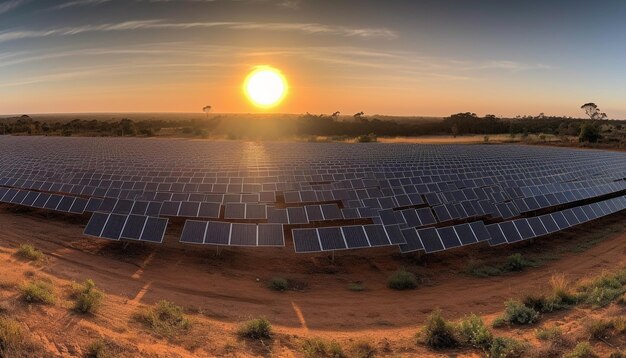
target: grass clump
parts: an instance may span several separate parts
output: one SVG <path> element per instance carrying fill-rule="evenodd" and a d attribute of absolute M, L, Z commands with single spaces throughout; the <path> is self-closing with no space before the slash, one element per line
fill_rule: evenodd
<path fill-rule="evenodd" d="M 395 290 L 406 290 L 413 289 L 417 287 L 417 280 L 414 274 L 403 270 L 400 270 L 391 275 L 388 280 L 388 287 Z"/>
<path fill-rule="evenodd" d="M 75 308 L 78 312 L 85 313 L 93 313 L 99 309 L 105 297 L 103 292 L 96 288 L 96 285 L 93 280 L 89 279 L 82 284 L 74 284 L 72 287 L 72 292 L 71 297 L 76 300 Z"/>
<path fill-rule="evenodd" d="M 256 340 L 271 339 L 272 333 L 272 326 L 270 322 L 265 317 L 259 317 L 261 318 L 252 319 L 241 324 L 237 332 L 240 337 L 252 339 Z"/>
<path fill-rule="evenodd" d="M 593 350 L 591 346 L 588 342 L 580 342 L 575 346 L 573 350 L 562 356 L 565 358 L 593 358 L 598 357 L 596 353 Z"/>
<path fill-rule="evenodd" d="M 38 357 L 45 356 L 41 346 L 36 345 L 24 335 L 20 325 L 17 321 L 6 317 L 0 316 L 0 357 Z"/>
<path fill-rule="evenodd" d="M 590 305 L 595 308 L 603 307 L 622 296 L 626 291 L 623 284 L 626 284 L 626 272 L 623 270 L 613 274 L 608 274 L 606 273 L 595 279 L 583 284 L 579 288 L 579 300 Z"/>
<path fill-rule="evenodd" d="M 22 293 L 22 297 L 26 302 L 31 303 L 53 304 L 57 300 L 53 292 L 53 289 L 51 284 L 45 281 L 37 280 L 24 285 L 21 288 Z"/>
<path fill-rule="evenodd" d="M 361 282 L 352 282 L 348 285 L 348 289 L 351 291 L 356 292 L 360 292 L 365 290 L 365 288 Z"/>
<path fill-rule="evenodd" d="M 578 299 L 576 295 L 571 290 L 569 287 L 569 282 L 565 279 L 564 275 L 553 275 L 550 281 L 550 284 L 552 288 L 552 292 L 548 296 L 540 295 L 528 295 L 523 300 L 524 305 L 533 309 L 538 312 L 546 313 L 564 309 L 566 309 L 577 303 Z"/>
<path fill-rule="evenodd" d="M 16 253 L 16 256 L 25 260 L 32 261 L 39 261 L 43 259 L 44 255 L 40 250 L 36 249 L 33 245 L 29 244 L 22 244 Z"/>
<path fill-rule="evenodd" d="M 511 338 L 503 337 L 495 337 L 488 351 L 488 357 L 493 358 L 509 358 L 522 357 L 525 353 L 527 349 L 527 345 L 517 340 Z"/>
<path fill-rule="evenodd" d="M 505 302 L 505 311 L 498 321 L 498 326 L 503 323 L 507 324 L 520 325 L 526 325 L 534 323 L 539 319 L 539 312 L 532 308 L 527 306 L 520 302 L 512 299 Z"/>
<path fill-rule="evenodd" d="M 478 348 L 487 348 L 491 345 L 493 338 L 493 334 L 485 324 L 481 317 L 475 314 L 471 314 L 463 318 L 458 325 L 458 332 L 461 340 L 465 343 Z"/>
<path fill-rule="evenodd" d="M 289 286 L 289 284 L 288 280 L 280 277 L 275 277 L 270 280 L 269 284 L 269 288 L 275 291 L 280 291 L 280 292 L 288 290 Z"/>
<path fill-rule="evenodd" d="M 368 342 L 362 341 L 354 344 L 350 352 L 350 357 L 359 358 L 373 358 L 376 354 L 376 350 L 374 346 Z"/>
<path fill-rule="evenodd" d="M 425 344 L 430 347 L 436 349 L 451 348 L 459 346 L 459 340 L 457 336 L 456 327 L 450 322 L 443 318 L 441 310 L 437 309 L 431 313 L 427 320 L 422 332 L 422 336 Z"/>
<path fill-rule="evenodd" d="M 552 340 L 562 335 L 562 332 L 559 327 L 553 327 L 549 328 L 541 328 L 536 331 L 535 334 L 538 340 L 547 341 Z"/>
<path fill-rule="evenodd" d="M 347 357 L 338 343 L 334 341 L 329 342 L 324 340 L 320 338 L 313 338 L 309 339 L 306 339 L 303 344 L 303 353 L 306 358 L 343 358 Z"/>
<path fill-rule="evenodd" d="M 537 265 L 532 261 L 528 260 L 522 256 L 519 252 L 515 254 L 511 255 L 507 258 L 507 261 L 504 267 L 505 271 L 521 271 L 527 267 L 534 267 Z"/>
<path fill-rule="evenodd" d="M 162 336 L 170 338 L 176 335 L 182 331 L 186 330 L 190 327 L 190 323 L 183 313 L 182 307 L 178 306 L 171 302 L 163 300 L 160 301 L 153 307 L 143 310 L 136 314 L 135 318 L 139 321 L 143 323 L 155 333 Z"/>

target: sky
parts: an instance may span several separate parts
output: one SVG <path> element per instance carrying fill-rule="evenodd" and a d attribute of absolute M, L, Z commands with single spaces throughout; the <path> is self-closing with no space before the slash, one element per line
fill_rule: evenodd
<path fill-rule="evenodd" d="M 207 104 L 216 112 L 334 113 L 351 114 L 361 111 L 369 114 L 443 116 L 459 112 L 508 116 L 536 114 L 582 116 L 581 104 L 594 101 L 611 118 L 626 118 L 626 1 L 532 0 L 422 0 L 103 0 L 0 0 L 0 114 L 108 112 L 200 112 Z M 265 111 L 254 106 L 243 94 L 242 85 L 247 74 L 261 64 L 280 69 L 289 83 L 289 93 L 281 104 Z"/>

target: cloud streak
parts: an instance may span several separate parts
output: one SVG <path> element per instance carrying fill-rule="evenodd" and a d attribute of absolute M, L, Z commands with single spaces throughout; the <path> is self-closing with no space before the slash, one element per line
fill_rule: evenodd
<path fill-rule="evenodd" d="M 0 32 L 0 42 L 32 38 L 43 38 L 53 36 L 70 36 L 90 32 L 105 32 L 139 30 L 161 30 L 165 29 L 174 30 L 220 28 L 238 30 L 292 31 L 308 34 L 321 34 L 348 37 L 395 39 L 398 35 L 394 31 L 383 28 L 361 28 L 320 24 L 316 23 L 274 23 L 252 22 L 167 22 L 163 20 L 139 20 L 114 23 L 58 28 L 43 30 L 19 30 Z"/>
<path fill-rule="evenodd" d="M 28 2 L 30 0 L 9 0 L 1 3 L 0 4 L 0 15 L 4 13 L 8 12 Z"/>

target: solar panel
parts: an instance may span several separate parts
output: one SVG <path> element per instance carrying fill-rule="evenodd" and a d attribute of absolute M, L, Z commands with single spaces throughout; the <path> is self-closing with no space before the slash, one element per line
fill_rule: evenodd
<path fill-rule="evenodd" d="M 114 240 L 119 240 L 120 236 L 125 224 L 127 217 L 126 215 L 116 214 L 109 214 L 109 217 L 100 236 L 100 237 L 109 239 Z"/>
<path fill-rule="evenodd" d="M 208 225 L 207 233 L 206 234 L 204 243 L 206 244 L 225 245 L 229 245 L 230 241 L 230 237 L 231 223 L 217 222 L 211 221 Z"/>
<path fill-rule="evenodd" d="M 147 219 L 140 238 L 141 241 L 146 241 L 156 243 L 162 243 L 164 238 L 166 227 L 167 227 L 168 219 L 152 217 L 148 217 Z"/>
<path fill-rule="evenodd" d="M 139 240 L 143 231 L 147 218 L 146 216 L 136 215 L 131 214 L 126 221 L 125 225 L 121 233 L 120 238 L 128 239 L 133 240 Z"/>
<path fill-rule="evenodd" d="M 546 235 L 548 233 L 547 230 L 542 222 L 539 217 L 531 217 L 533 218 L 528 218 L 528 223 L 537 237 L 540 236 Z"/>
<path fill-rule="evenodd" d="M 50 194 L 45 193 L 41 193 L 37 198 L 33 204 L 32 206 L 38 208 L 43 208 L 50 197 Z"/>
<path fill-rule="evenodd" d="M 318 234 L 316 229 L 294 229 L 292 231 L 295 253 L 303 253 L 318 252 L 322 251 L 321 245 L 319 239 Z"/>
<path fill-rule="evenodd" d="M 486 241 L 491 239 L 491 237 L 486 227 L 482 221 L 477 221 L 469 224 L 476 237 L 478 242 Z"/>
<path fill-rule="evenodd" d="M 553 217 L 551 215 L 547 214 L 548 215 L 543 215 L 539 217 L 540 220 L 546 229 L 548 233 L 553 233 L 559 230 L 559 228 Z"/>
<path fill-rule="evenodd" d="M 456 231 L 457 236 L 460 241 L 462 245 L 467 245 L 475 243 L 479 242 L 478 241 L 470 225 L 471 224 L 460 224 L 462 225 L 458 225 L 454 226 L 454 230 Z"/>
<path fill-rule="evenodd" d="M 458 247 L 462 245 L 453 227 L 445 227 L 437 229 L 438 234 L 445 248 L 448 249 Z"/>
<path fill-rule="evenodd" d="M 333 204 L 325 204 L 320 206 L 325 220 L 338 220 L 342 218 L 341 213 L 337 205 Z"/>
<path fill-rule="evenodd" d="M 391 245 L 391 243 L 387 235 L 383 225 L 365 225 L 364 228 L 369 242 L 372 247 L 380 246 Z"/>
<path fill-rule="evenodd" d="M 514 224 L 522 239 L 525 240 L 533 238 L 536 236 L 533 230 L 526 219 L 517 219 L 519 220 L 514 220 L 513 223 Z"/>
<path fill-rule="evenodd" d="M 91 217 L 83 232 L 84 235 L 96 237 L 100 237 L 104 227 L 108 219 L 108 214 L 100 213 L 94 213 Z"/>
<path fill-rule="evenodd" d="M 289 223 L 288 217 L 286 209 L 278 209 L 271 207 L 267 207 L 267 212 L 268 220 L 267 218 L 268 223 L 285 224 Z"/>
<path fill-rule="evenodd" d="M 424 250 L 422 243 L 420 240 L 416 230 L 412 228 L 408 229 L 401 230 L 406 242 L 407 243 L 399 245 L 400 250 L 402 253 L 406 253 Z"/>
<path fill-rule="evenodd" d="M 418 216 L 421 222 L 421 225 L 424 226 L 436 224 L 437 222 L 430 208 L 421 208 L 416 210 Z"/>
<path fill-rule="evenodd" d="M 159 216 L 178 216 L 179 211 L 181 204 L 181 202 L 177 201 L 166 201 L 164 202 L 163 202 L 160 209 Z"/>
<path fill-rule="evenodd" d="M 40 194 L 40 193 L 30 191 L 32 192 L 28 192 L 28 193 L 22 202 L 23 205 L 32 206 L 37 198 Z"/>
<path fill-rule="evenodd" d="M 441 251 L 445 249 L 440 237 L 439 238 L 438 230 L 434 228 L 428 228 L 424 229 L 420 229 L 416 231 L 418 235 L 426 253 L 431 253 Z"/>
<path fill-rule="evenodd" d="M 489 244 L 492 246 L 495 246 L 507 243 L 507 240 L 499 224 L 490 224 L 492 225 L 487 225 L 486 228 L 490 236 Z"/>
<path fill-rule="evenodd" d="M 257 224 L 243 224 L 235 223 L 232 224 L 230 244 L 232 246 L 257 246 Z"/>
<path fill-rule="evenodd" d="M 112 211 L 113 213 L 122 214 L 129 214 L 134 204 L 134 201 L 130 200 L 118 200 L 113 210 Z"/>
<path fill-rule="evenodd" d="M 347 246 L 347 248 L 353 249 L 360 248 L 370 247 L 370 245 L 364 230 L 363 226 L 359 225 L 360 226 L 345 226 L 341 227 Z"/>
<path fill-rule="evenodd" d="M 317 229 L 320 242 L 323 251 L 334 250 L 346 249 L 347 248 L 341 229 L 338 227 L 330 227 L 326 228 L 321 228 Z"/>
<path fill-rule="evenodd" d="M 199 212 L 200 208 L 200 202 L 194 202 L 186 201 L 181 203 L 180 208 L 178 212 L 178 216 L 187 217 L 198 217 Z"/>
<path fill-rule="evenodd" d="M 246 209 L 245 218 L 248 219 L 256 220 L 267 219 L 267 208 L 265 204 L 246 204 Z"/>
<path fill-rule="evenodd" d="M 198 217 L 207 218 L 219 218 L 220 215 L 221 205 L 220 203 L 206 202 L 202 202 L 199 207 L 198 216 L 197 214 Z"/>
<path fill-rule="evenodd" d="M 276 246 L 280 247 L 285 246 L 283 224 L 258 224 L 258 246 Z"/>
<path fill-rule="evenodd" d="M 288 220 L 289 224 L 306 224 L 309 222 L 304 208 L 302 207 L 289 207 L 291 208 L 287 208 L 287 210 Z"/>
<path fill-rule="evenodd" d="M 563 230 L 570 227 L 569 223 L 567 221 L 564 216 L 562 212 L 556 212 L 551 214 L 552 217 L 560 230 Z"/>
<path fill-rule="evenodd" d="M 160 214 L 163 203 L 155 201 L 151 201 L 148 205 L 145 215 L 150 216 L 157 216 Z"/>
<path fill-rule="evenodd" d="M 187 220 L 184 225 L 181 237 L 181 242 L 197 244 L 203 244 L 209 223 L 206 221 L 201 221 Z"/>

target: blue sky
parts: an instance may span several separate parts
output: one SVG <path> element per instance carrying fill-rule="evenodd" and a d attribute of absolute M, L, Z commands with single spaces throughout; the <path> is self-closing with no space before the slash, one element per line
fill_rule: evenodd
<path fill-rule="evenodd" d="M 612 118 L 626 118 L 626 72 L 623 67 L 626 62 L 626 1 L 432 1 L 210 0 L 61 0 L 57 1 L 3 0 L 0 5 L 0 113 L 167 111 L 196 112 L 209 103 L 219 112 L 256 112 L 241 93 L 241 84 L 247 73 L 257 65 L 270 65 L 282 70 L 291 85 L 288 98 L 272 111 L 296 113 L 358 112 L 403 115 L 446 115 L 462 111 L 502 115 L 547 114 L 582 116 L 581 104 L 593 100 Z"/>

